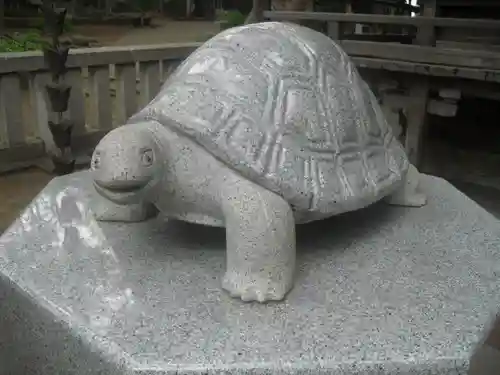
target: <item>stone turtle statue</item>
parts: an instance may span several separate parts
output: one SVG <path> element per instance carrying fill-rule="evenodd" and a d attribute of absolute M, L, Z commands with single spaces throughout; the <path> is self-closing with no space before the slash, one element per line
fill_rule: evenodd
<path fill-rule="evenodd" d="M 91 168 L 95 187 L 107 204 L 99 204 L 96 213 L 99 220 L 132 221 L 144 220 L 159 210 L 170 217 L 190 222 L 227 227 L 227 269 L 222 286 L 232 295 L 246 301 L 282 300 L 292 286 L 295 267 L 295 225 L 362 208 L 384 198 L 391 203 L 412 206 L 425 205 L 426 197 L 417 192 L 419 173 L 409 162 L 403 148 L 393 135 L 373 94 L 343 50 L 328 37 L 302 26 L 276 22 L 263 22 L 229 29 L 215 36 L 192 53 L 169 78 L 155 99 L 130 119 L 127 124 L 111 131 L 103 138 L 94 151 Z"/>

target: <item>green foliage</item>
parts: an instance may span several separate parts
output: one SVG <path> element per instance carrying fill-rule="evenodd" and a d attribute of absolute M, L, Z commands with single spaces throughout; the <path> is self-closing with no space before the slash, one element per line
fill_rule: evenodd
<path fill-rule="evenodd" d="M 35 31 L 31 31 L 24 33 L 15 33 L 11 35 L 5 35 L 0 37 L 0 53 L 11 52 L 20 52 L 36 50 L 42 50 L 46 43 L 42 38 L 39 32 Z"/>
<path fill-rule="evenodd" d="M 157 4 L 157 0 L 133 0 L 132 2 L 134 7 L 138 10 L 141 11 L 145 12 L 146 11 L 150 11 L 156 8 Z"/>
<path fill-rule="evenodd" d="M 221 29 L 225 29 L 241 25 L 243 25 L 246 19 L 246 16 L 237 10 L 224 10 L 217 13 L 217 20 L 221 22 Z"/>

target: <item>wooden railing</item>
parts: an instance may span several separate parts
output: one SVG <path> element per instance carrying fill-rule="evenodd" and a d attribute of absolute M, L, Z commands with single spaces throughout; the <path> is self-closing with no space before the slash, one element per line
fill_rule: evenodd
<path fill-rule="evenodd" d="M 109 129 L 124 123 L 128 117 L 154 97 L 162 83 L 174 68 L 199 45 L 193 44 L 150 46 L 88 48 L 73 50 L 68 58 L 65 79 L 72 87 L 68 113 L 64 114 L 74 122 L 74 139 L 73 144 L 77 153 L 91 148 Z M 44 87 L 50 80 L 42 54 L 38 52 L 0 54 L 0 172 L 20 167 L 46 155 L 54 145 L 47 123 L 50 115 L 47 106 L 48 101 Z"/>
<path fill-rule="evenodd" d="M 93 48 L 72 50 L 67 62 L 68 70 L 65 79 L 73 86 L 67 115 L 75 124 L 73 145 L 77 154 L 90 150 L 109 129 L 124 123 L 128 117 L 152 98 L 170 72 L 200 44 L 193 44 Z M 488 20 L 469 20 L 427 17 L 388 16 L 382 15 L 263 11 L 259 14 L 262 19 L 287 20 L 319 20 L 327 23 L 327 32 L 338 41 L 359 67 L 369 71 L 383 70 L 393 72 L 415 73 L 426 76 L 456 77 L 479 81 L 500 82 L 500 53 L 489 51 L 473 51 L 454 48 L 435 48 L 435 42 L 427 43 L 422 36 L 419 45 L 353 40 L 346 40 L 340 31 L 345 23 L 377 23 L 401 25 L 415 28 L 417 37 L 424 28 L 428 36 L 430 26 L 432 36 L 438 28 L 472 28 L 500 31 L 500 22 Z M 0 54 L 0 171 L 18 168 L 46 155 L 54 146 L 47 124 L 50 119 L 44 86 L 50 79 L 42 54 L 38 52 Z M 406 137 L 406 146 L 412 160 L 416 161 L 427 103 L 428 82 L 424 79 L 418 79 L 411 85 L 408 100 L 408 129 Z"/>
<path fill-rule="evenodd" d="M 368 67 L 383 68 L 381 59 L 386 66 L 393 64 L 393 69 L 413 72 L 420 67 L 424 67 L 419 73 L 425 73 L 425 69 L 432 69 L 436 64 L 446 71 L 454 76 L 500 82 L 498 71 L 500 71 L 500 49 L 488 48 L 491 43 L 482 49 L 478 48 L 468 49 L 459 47 L 475 45 L 476 47 L 485 40 L 492 39 L 500 44 L 500 21 L 494 20 L 444 18 L 420 16 L 413 17 L 370 14 L 276 11 L 263 11 L 257 16 L 262 20 L 295 21 L 317 21 L 326 24 L 325 31 L 332 39 L 339 41 L 345 51 L 360 64 Z M 406 35 L 412 37 L 412 44 L 392 43 L 385 43 L 380 41 L 352 40 L 354 35 L 342 32 L 346 24 L 361 24 L 398 25 L 408 27 L 413 30 Z M 477 35 L 463 38 L 466 40 L 454 40 L 452 33 L 443 33 L 450 30 L 459 30 L 466 34 L 464 30 L 468 30 Z M 486 32 L 491 32 L 489 36 L 477 37 L 478 30 Z M 448 35 L 445 40 L 439 38 L 445 34 Z M 358 35 L 355 39 L 362 39 L 362 35 Z M 439 70 L 434 69 L 437 75 Z"/>
<path fill-rule="evenodd" d="M 391 76 L 396 71 L 400 81 L 406 81 L 404 91 L 399 97 L 406 114 L 406 130 L 404 138 L 405 147 L 411 162 L 418 166 L 421 162 L 423 131 L 425 127 L 427 113 L 431 108 L 430 104 L 440 104 L 429 100 L 429 91 L 434 80 L 429 77 L 450 77 L 469 82 L 473 80 L 479 90 L 483 92 L 483 96 L 492 92 L 490 87 L 479 87 L 500 83 L 500 21 L 492 20 L 441 18 L 435 17 L 436 1 L 430 0 L 423 1 L 420 15 L 416 17 L 372 14 L 276 11 L 270 11 L 268 0 L 255 0 L 251 21 L 271 20 L 280 21 L 295 21 L 309 23 L 338 42 L 358 66 L 372 72 L 376 71 L 378 76 L 384 76 L 384 72 L 389 71 Z M 396 35 L 384 40 L 383 33 L 377 33 L 377 28 L 371 28 L 372 33 L 364 40 L 362 34 L 354 32 L 353 24 L 393 26 L 400 26 Z"/>

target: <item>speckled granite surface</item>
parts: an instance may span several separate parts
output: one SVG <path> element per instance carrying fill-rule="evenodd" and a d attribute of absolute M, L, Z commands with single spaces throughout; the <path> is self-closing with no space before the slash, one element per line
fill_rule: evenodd
<path fill-rule="evenodd" d="M 265 305 L 248 304 L 232 299 L 221 290 L 220 283 L 224 268 L 224 230 L 156 219 L 142 224 L 102 224 L 93 220 L 88 203 L 89 188 L 84 172 L 52 181 L 0 240 L 0 374 L 17 374 L 23 367 L 26 374 L 186 374 L 191 373 L 391 374 L 465 374 L 469 356 L 480 337 L 482 329 L 500 306 L 500 222 L 443 180 L 426 176 L 421 184 L 429 197 L 429 205 L 419 209 L 395 207 L 378 204 L 367 209 L 298 228 L 298 275 L 295 287 L 284 302 Z"/>

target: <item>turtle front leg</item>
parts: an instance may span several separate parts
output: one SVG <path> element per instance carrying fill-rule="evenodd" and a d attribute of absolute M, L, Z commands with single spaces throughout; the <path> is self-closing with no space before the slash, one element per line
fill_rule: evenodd
<path fill-rule="evenodd" d="M 226 187 L 225 197 L 223 207 L 226 225 L 227 259 L 227 267 L 222 286 L 234 297 L 238 297 L 245 301 L 253 301 L 264 302 L 272 300 L 282 300 L 288 291 L 292 288 L 296 257 L 295 228 L 294 217 L 290 206 L 283 198 L 263 188 L 248 181 L 244 180 Z"/>
<path fill-rule="evenodd" d="M 427 197 L 423 194 L 418 191 L 420 175 L 418 171 L 415 166 L 411 165 L 410 166 L 402 186 L 384 200 L 389 204 L 394 205 L 414 207 L 419 207 L 424 206 L 427 202 Z"/>

